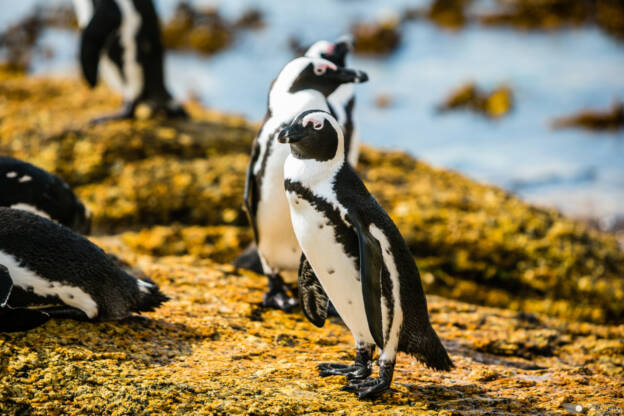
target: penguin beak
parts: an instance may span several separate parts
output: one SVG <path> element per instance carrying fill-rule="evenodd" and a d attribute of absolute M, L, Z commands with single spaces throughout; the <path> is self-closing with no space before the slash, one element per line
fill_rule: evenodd
<path fill-rule="evenodd" d="M 292 125 L 281 130 L 278 135 L 277 140 L 281 143 L 289 143 L 287 144 L 295 143 L 305 138 L 305 134 L 301 131 L 297 131 Z"/>
<path fill-rule="evenodd" d="M 328 76 L 333 78 L 337 80 L 341 83 L 364 83 L 369 79 L 367 74 L 363 71 L 355 70 L 344 68 L 338 68 L 338 71 L 332 71 L 327 73 Z"/>

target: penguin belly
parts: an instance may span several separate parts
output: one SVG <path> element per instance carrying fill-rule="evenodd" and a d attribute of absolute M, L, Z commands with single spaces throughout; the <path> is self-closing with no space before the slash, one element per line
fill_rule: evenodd
<path fill-rule="evenodd" d="M 289 146 L 275 141 L 272 146 L 271 153 L 268 159 L 264 177 L 261 186 L 261 198 L 257 206 L 256 221 L 259 235 L 258 242 L 258 247 L 265 266 L 271 268 L 270 273 L 276 273 L 282 270 L 296 270 L 299 264 L 301 250 L 293 230 L 288 203 L 284 190 L 284 184 L 283 167 L 286 159 L 290 153 Z"/>
<path fill-rule="evenodd" d="M 287 192 L 291 210 L 291 214 L 294 231 L 305 255 L 324 289 L 346 326 L 350 329 L 356 340 L 375 344 L 369 328 L 362 293 L 359 270 L 356 266 L 356 260 L 346 254 L 343 246 L 336 240 L 334 227 L 328 218 L 316 209 L 307 201 L 301 198 L 292 192 Z"/>

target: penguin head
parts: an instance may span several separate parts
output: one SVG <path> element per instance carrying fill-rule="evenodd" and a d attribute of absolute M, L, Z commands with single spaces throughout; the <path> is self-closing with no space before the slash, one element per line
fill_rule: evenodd
<path fill-rule="evenodd" d="M 349 35 L 344 35 L 334 42 L 333 43 L 325 40 L 320 40 L 315 43 L 306 51 L 305 56 L 315 58 L 320 58 L 328 60 L 340 67 L 344 67 L 346 64 L 346 57 L 353 49 L 353 38 Z"/>
<path fill-rule="evenodd" d="M 300 114 L 286 127 L 280 131 L 277 138 L 280 143 L 286 143 L 290 145 L 291 153 L 295 158 L 302 159 L 311 159 L 322 162 L 334 159 L 344 159 L 344 138 L 342 130 L 336 120 L 330 113 L 320 110 L 309 110 Z"/>
<path fill-rule="evenodd" d="M 368 78 L 367 74 L 362 71 L 340 67 L 328 60 L 320 58 L 300 57 L 289 62 L 284 68 L 278 77 L 276 84 L 276 88 L 279 83 L 284 82 L 289 94 L 295 93 L 306 90 L 315 90 L 327 97 L 337 89 L 341 84 L 350 83 L 359 83 L 366 82 Z"/>

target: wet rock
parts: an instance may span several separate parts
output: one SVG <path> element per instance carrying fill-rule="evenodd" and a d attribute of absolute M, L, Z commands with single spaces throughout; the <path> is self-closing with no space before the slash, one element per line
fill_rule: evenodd
<path fill-rule="evenodd" d="M 564 128 L 582 128 L 588 130 L 616 130 L 624 128 L 624 103 L 620 102 L 615 102 L 609 110 L 600 111 L 590 110 L 581 111 L 577 114 L 556 119 L 551 124 L 553 128 L 561 129 Z"/>
<path fill-rule="evenodd" d="M 513 106 L 513 94 L 511 89 L 504 84 L 497 87 L 492 92 L 485 92 L 481 90 L 473 83 L 468 83 L 461 86 L 451 93 L 437 109 L 442 112 L 451 110 L 466 109 L 480 113 L 491 118 L 499 118 L 509 113 Z"/>
<path fill-rule="evenodd" d="M 359 22 L 354 24 L 351 28 L 351 34 L 353 35 L 355 52 L 361 54 L 383 55 L 388 54 L 397 49 L 400 44 L 401 39 L 400 22 L 397 16 L 392 15 L 384 17 L 375 22 Z"/>

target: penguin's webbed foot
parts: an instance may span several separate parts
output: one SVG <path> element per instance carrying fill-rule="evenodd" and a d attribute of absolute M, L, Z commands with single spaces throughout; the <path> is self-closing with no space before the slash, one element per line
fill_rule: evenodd
<path fill-rule="evenodd" d="M 372 372 L 371 365 L 365 365 L 357 362 L 355 365 L 348 365 L 336 363 L 321 363 L 316 366 L 319 370 L 319 376 L 324 377 L 338 375 L 347 377 L 348 380 L 357 380 L 366 379 Z"/>
<path fill-rule="evenodd" d="M 361 380 L 353 380 L 347 385 L 341 388 L 341 390 L 356 393 L 359 399 L 371 398 L 377 396 L 385 391 L 389 389 L 392 381 L 394 368 L 394 362 L 386 361 L 380 361 L 380 369 L 378 378 L 368 378 Z"/>
<path fill-rule="evenodd" d="M 94 125 L 111 121 L 131 119 L 134 118 L 135 109 L 137 104 L 131 103 L 127 103 L 116 113 L 110 114 L 95 118 L 90 121 L 90 124 Z"/>
<path fill-rule="evenodd" d="M 332 302 L 330 301 L 327 308 L 327 316 L 330 317 L 339 317 L 339 315 Z"/>
<path fill-rule="evenodd" d="M 277 309 L 287 312 L 289 312 L 298 305 L 298 300 L 295 298 L 288 295 L 288 287 L 279 275 L 275 275 L 269 276 L 269 289 L 263 296 L 263 306 L 265 307 Z"/>

